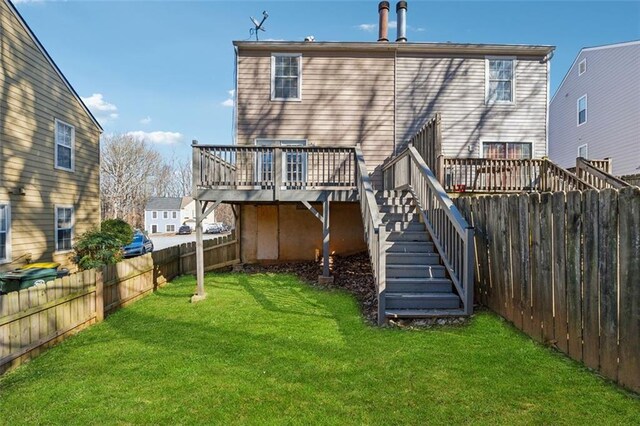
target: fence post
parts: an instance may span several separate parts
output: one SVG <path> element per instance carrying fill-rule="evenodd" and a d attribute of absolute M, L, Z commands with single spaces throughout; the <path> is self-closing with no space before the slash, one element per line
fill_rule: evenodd
<path fill-rule="evenodd" d="M 98 323 L 104 321 L 104 290 L 103 269 L 95 269 L 95 299 L 96 321 Z"/>

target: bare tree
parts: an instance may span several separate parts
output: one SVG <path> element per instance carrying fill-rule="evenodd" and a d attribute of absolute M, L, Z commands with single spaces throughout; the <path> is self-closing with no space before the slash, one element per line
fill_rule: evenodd
<path fill-rule="evenodd" d="M 166 172 L 166 166 L 159 153 L 148 146 L 144 141 L 125 134 L 103 136 L 101 143 L 101 183 L 102 215 L 104 219 L 118 217 L 135 226 L 142 226 L 143 220 L 144 208 L 149 196 L 158 192 L 156 188 L 162 188 L 162 174 Z"/>

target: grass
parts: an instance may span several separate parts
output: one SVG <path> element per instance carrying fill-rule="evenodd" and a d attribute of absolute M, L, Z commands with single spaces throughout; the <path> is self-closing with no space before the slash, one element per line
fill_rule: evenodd
<path fill-rule="evenodd" d="M 208 299 L 195 305 L 187 301 L 195 285 L 192 277 L 184 277 L 52 349 L 30 363 L 0 378 L 0 424 L 200 424 L 204 423 L 261 424 L 462 424 L 469 423 L 492 424 L 637 424 L 640 417 L 640 401 L 558 353 L 536 344 L 492 313 L 480 312 L 468 326 L 422 330 L 380 329 L 364 324 L 355 300 L 344 292 L 313 289 L 291 275 L 269 274 L 254 275 L 224 274 L 207 276 Z"/>

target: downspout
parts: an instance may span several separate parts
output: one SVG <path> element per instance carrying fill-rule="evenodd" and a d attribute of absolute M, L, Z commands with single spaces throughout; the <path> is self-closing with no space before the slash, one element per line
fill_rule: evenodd
<path fill-rule="evenodd" d="M 545 151 L 544 155 L 545 157 L 549 155 L 549 117 L 550 95 L 550 61 L 554 55 L 554 51 L 552 51 L 543 58 L 541 62 L 546 65 L 546 91 L 545 114 Z"/>
<path fill-rule="evenodd" d="M 237 104 L 238 94 L 238 50 L 237 46 L 234 46 L 235 59 L 234 68 L 234 72 L 233 76 L 234 80 L 234 87 L 233 106 L 232 129 L 232 139 L 233 145 L 237 145 L 237 134 L 238 106 Z"/>

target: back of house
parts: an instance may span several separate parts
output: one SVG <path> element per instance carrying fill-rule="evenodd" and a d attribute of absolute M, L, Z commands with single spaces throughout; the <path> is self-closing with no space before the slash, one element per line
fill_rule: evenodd
<path fill-rule="evenodd" d="M 399 33 L 395 42 L 388 42 L 389 36 L 381 26 L 379 41 L 366 42 L 268 41 L 235 41 L 236 59 L 235 143 L 239 146 L 270 146 L 361 147 L 368 170 L 376 187 L 382 188 L 382 165 L 406 146 L 409 139 L 430 119 L 439 113 L 443 156 L 457 158 L 541 158 L 547 154 L 547 110 L 549 87 L 549 60 L 553 46 L 482 44 L 428 43 L 406 41 L 406 33 Z M 242 247 L 244 260 L 290 260 L 313 259 L 322 243 L 322 228 L 300 203 L 269 203 L 245 203 L 242 207 Z M 338 202 L 331 205 L 332 253 L 348 253 L 364 249 L 361 213 L 356 202 Z M 288 176 L 302 176 L 309 167 L 305 155 L 287 157 L 283 171 Z M 387 2 L 381 2 L 378 13 L 387 13 L 389 6 Z M 265 175 L 258 161 L 255 176 Z"/>
<path fill-rule="evenodd" d="M 640 41 L 629 42 L 582 49 L 571 66 L 550 103 L 550 117 L 549 150 L 550 158 L 564 167 L 573 167 L 576 163 L 576 157 L 595 159 L 612 158 L 612 173 L 619 176 L 640 174 Z"/>
<path fill-rule="evenodd" d="M 99 179 L 99 148 L 100 126 L 9 0 L 1 0 L 0 6 L 0 271 L 16 268 L 28 262 L 43 261 L 55 261 L 66 267 L 73 267 L 70 261 L 71 250 L 75 240 L 79 235 L 100 223 Z"/>

